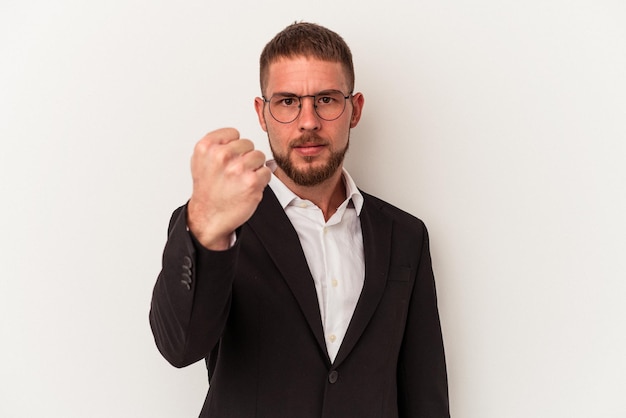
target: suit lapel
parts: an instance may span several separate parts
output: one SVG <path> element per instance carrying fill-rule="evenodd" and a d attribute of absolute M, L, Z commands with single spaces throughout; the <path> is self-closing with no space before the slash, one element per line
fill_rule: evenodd
<path fill-rule="evenodd" d="M 255 213 L 247 223 L 256 234 L 277 267 L 280 271 L 299 304 L 304 315 L 320 347 L 330 363 L 325 344 L 322 324 L 314 282 L 299 240 L 296 232 L 269 185 L 264 192 L 264 196 Z"/>
<path fill-rule="evenodd" d="M 364 205 L 360 215 L 363 238 L 365 262 L 365 279 L 362 291 L 347 331 L 334 363 L 335 367 L 344 360 L 353 348 L 362 334 L 373 315 L 384 292 L 390 258 L 392 227 L 392 220 L 381 211 L 368 196 L 364 194 Z"/>
<path fill-rule="evenodd" d="M 286 281 L 298 303 L 322 351 L 330 364 L 327 352 L 314 282 L 296 232 L 270 187 L 266 187 L 263 198 L 252 218 L 247 223 L 254 231 Z M 368 196 L 364 193 L 364 205 L 360 216 L 364 245 L 365 267 L 365 277 L 364 286 L 346 334 L 334 363 L 336 367 L 346 358 L 359 339 L 373 315 L 385 290 L 391 248 L 392 220 L 382 212 Z"/>

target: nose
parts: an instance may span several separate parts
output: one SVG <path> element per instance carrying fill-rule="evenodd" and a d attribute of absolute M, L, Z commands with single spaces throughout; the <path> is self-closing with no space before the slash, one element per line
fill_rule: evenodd
<path fill-rule="evenodd" d="M 320 119 L 315 109 L 314 96 L 303 96 L 301 99 L 301 105 L 300 114 L 298 118 L 298 126 L 299 130 L 303 131 L 312 130 L 318 130 L 320 127 Z M 312 100 L 304 100 L 309 98 Z"/>

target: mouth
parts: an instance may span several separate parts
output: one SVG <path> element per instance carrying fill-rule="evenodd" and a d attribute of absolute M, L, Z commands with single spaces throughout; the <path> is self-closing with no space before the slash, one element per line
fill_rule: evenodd
<path fill-rule="evenodd" d="M 329 145 L 327 141 L 316 134 L 307 132 L 292 141 L 291 146 L 292 151 L 297 155 L 305 158 L 309 162 L 311 162 L 311 158 L 318 157 L 327 149 Z"/>
<path fill-rule="evenodd" d="M 326 148 L 326 144 L 314 143 L 306 143 L 292 146 L 293 151 L 294 150 L 299 154 L 303 156 L 315 156 L 319 154 Z"/>

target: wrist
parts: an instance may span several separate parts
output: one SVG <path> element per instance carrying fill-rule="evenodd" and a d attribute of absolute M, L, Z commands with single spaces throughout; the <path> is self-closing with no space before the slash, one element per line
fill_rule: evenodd
<path fill-rule="evenodd" d="M 216 219 L 216 216 L 207 215 L 207 211 L 200 210 L 190 201 L 187 207 L 187 229 L 193 236 L 197 242 L 207 249 L 214 251 L 221 251 L 229 249 L 234 243 L 236 236 L 234 231 L 223 231 L 223 223 Z"/>

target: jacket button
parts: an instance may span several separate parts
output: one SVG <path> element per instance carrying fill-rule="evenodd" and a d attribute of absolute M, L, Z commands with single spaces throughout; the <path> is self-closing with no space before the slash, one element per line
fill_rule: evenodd
<path fill-rule="evenodd" d="M 330 372 L 328 376 L 328 379 L 331 384 L 334 384 L 338 379 L 338 372 L 334 370 Z"/>
<path fill-rule="evenodd" d="M 193 267 L 192 266 L 192 261 L 190 257 L 189 256 L 185 256 L 183 259 L 183 266 L 189 268 Z"/>

